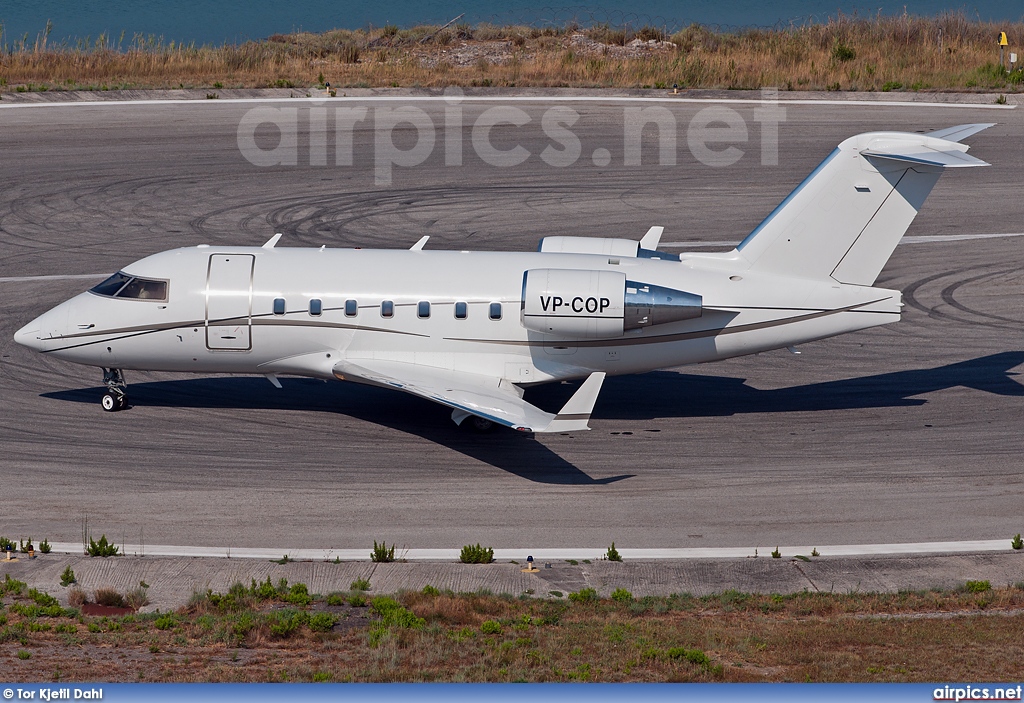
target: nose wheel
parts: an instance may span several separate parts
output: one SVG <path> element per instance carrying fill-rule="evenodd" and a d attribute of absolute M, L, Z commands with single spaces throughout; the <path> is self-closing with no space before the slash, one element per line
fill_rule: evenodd
<path fill-rule="evenodd" d="M 123 372 L 119 369 L 110 369 L 104 368 L 104 375 L 103 379 L 108 389 L 101 398 L 101 405 L 104 411 L 109 412 L 115 412 L 124 409 L 128 406 L 126 391 L 127 385 L 124 378 Z"/>

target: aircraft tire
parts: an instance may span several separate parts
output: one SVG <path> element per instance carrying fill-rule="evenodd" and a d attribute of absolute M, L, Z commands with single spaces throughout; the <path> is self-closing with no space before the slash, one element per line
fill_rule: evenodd
<path fill-rule="evenodd" d="M 469 427 L 473 432 L 480 433 L 485 433 L 493 431 L 496 427 L 496 425 L 493 421 L 477 416 L 472 416 L 467 419 Z"/>
<path fill-rule="evenodd" d="M 111 392 L 103 393 L 101 400 L 101 405 L 104 411 L 109 412 L 115 412 L 121 409 L 123 406 L 122 402 L 117 395 Z"/>

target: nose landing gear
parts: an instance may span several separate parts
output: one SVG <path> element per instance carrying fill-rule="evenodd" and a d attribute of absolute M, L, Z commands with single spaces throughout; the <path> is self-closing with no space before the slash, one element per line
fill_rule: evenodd
<path fill-rule="evenodd" d="M 104 373 L 103 380 L 107 387 L 107 391 L 103 395 L 101 399 L 101 405 L 104 411 L 111 412 L 115 412 L 124 409 L 128 406 L 126 391 L 127 386 L 121 369 L 111 369 L 103 368 Z"/>

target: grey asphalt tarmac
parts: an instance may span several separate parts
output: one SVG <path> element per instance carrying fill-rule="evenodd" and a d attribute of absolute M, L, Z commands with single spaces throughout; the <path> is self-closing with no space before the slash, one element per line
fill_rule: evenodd
<path fill-rule="evenodd" d="M 280 246 L 408 247 L 426 233 L 433 248 L 532 250 L 541 236 L 556 234 L 639 238 L 651 225 L 665 225 L 664 241 L 740 241 L 842 138 L 877 129 L 926 130 L 970 122 L 1000 123 L 967 141 L 992 167 L 945 174 L 908 234 L 912 236 L 1024 232 L 1022 112 L 942 107 L 789 105 L 779 130 L 778 165 L 761 164 L 761 129 L 751 104 L 734 106 L 749 130 L 739 163 L 718 169 L 700 164 L 687 145 L 687 125 L 704 104 L 671 106 L 678 128 L 675 165 L 658 165 L 657 131 L 645 128 L 642 166 L 624 165 L 624 104 L 573 103 L 582 156 L 570 167 L 550 167 L 540 158 L 545 147 L 562 148 L 541 127 L 547 103 L 514 103 L 532 122 L 495 126 L 490 137 L 495 148 L 525 147 L 531 156 L 515 168 L 489 166 L 474 151 L 471 126 L 486 105 L 463 103 L 463 164 L 445 166 L 444 103 L 414 103 L 439 126 L 433 154 L 420 166 L 394 169 L 390 186 L 373 183 L 373 129 L 356 128 L 352 166 L 334 166 L 334 133 L 328 133 L 328 166 L 310 166 L 309 105 L 298 107 L 298 164 L 256 167 L 239 152 L 237 127 L 253 103 L 0 109 L 0 535 L 78 541 L 86 518 L 91 532 L 123 541 L 157 544 L 357 548 L 381 539 L 411 548 L 452 547 L 479 542 L 495 547 L 700 547 L 793 544 L 855 544 L 1009 538 L 1024 527 L 1024 255 L 1024 237 L 907 244 L 898 248 L 878 284 L 905 291 L 906 313 L 898 324 L 803 346 L 800 357 L 781 351 L 709 365 L 607 380 L 588 432 L 568 436 L 474 435 L 454 427 L 445 408 L 403 394 L 353 385 L 286 378 L 280 391 L 261 378 L 129 373 L 131 410 L 108 415 L 99 408 L 100 372 L 35 354 L 11 340 L 21 324 L 92 284 L 85 279 L 2 280 L 9 278 L 107 273 L 160 249 L 199 244 L 261 244 L 275 232 L 285 233 Z M 557 386 L 528 390 L 531 401 L 555 410 L 575 387 Z M 407 126 L 392 135 L 398 148 L 411 149 L 417 135 Z M 272 148 L 277 132 L 265 125 L 255 132 L 260 148 Z M 609 165 L 594 165 L 594 150 L 608 149 Z M 366 102 L 369 113 L 403 104 Z"/>

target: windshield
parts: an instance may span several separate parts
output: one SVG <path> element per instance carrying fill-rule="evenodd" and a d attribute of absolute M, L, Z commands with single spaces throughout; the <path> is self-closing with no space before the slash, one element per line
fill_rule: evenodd
<path fill-rule="evenodd" d="M 90 292 L 103 296 L 129 299 L 163 301 L 167 301 L 167 289 L 168 285 L 166 281 L 140 278 L 131 276 L 122 272 L 118 272 L 93 288 Z"/>

